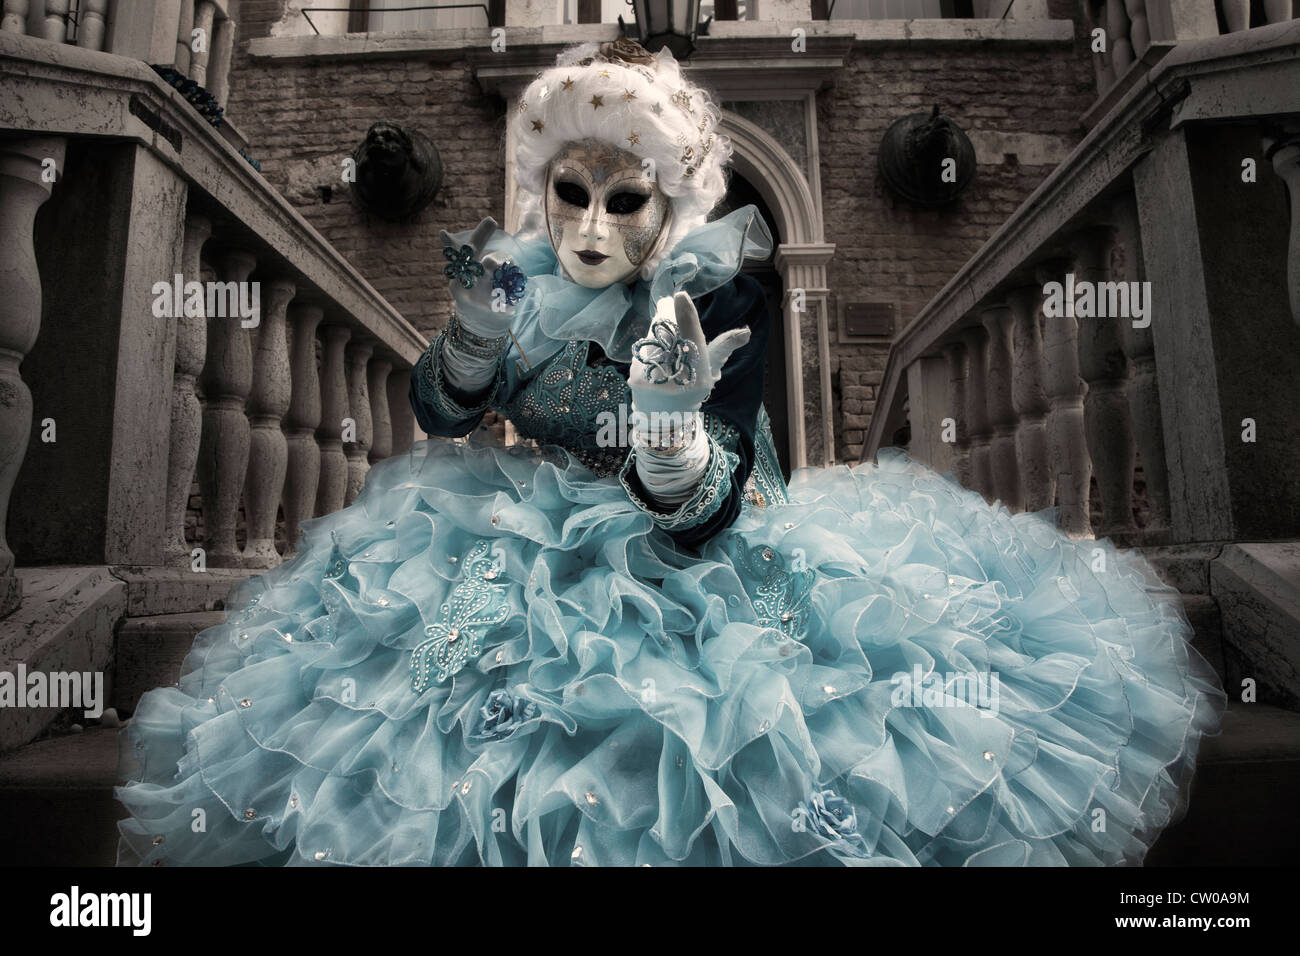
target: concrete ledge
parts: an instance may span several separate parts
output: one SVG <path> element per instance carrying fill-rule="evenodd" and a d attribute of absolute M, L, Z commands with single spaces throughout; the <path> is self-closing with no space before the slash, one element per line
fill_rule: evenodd
<path fill-rule="evenodd" d="M 127 615 L 134 618 L 156 615 L 165 615 L 224 610 L 226 597 L 235 585 L 258 572 L 252 570 L 211 568 L 204 572 L 196 572 L 183 568 L 147 567 L 118 565 L 112 568 L 112 574 L 126 585 Z"/>
<path fill-rule="evenodd" d="M 901 19 L 837 20 L 804 22 L 757 20 L 733 21 L 716 21 L 711 25 L 708 40 L 719 40 L 737 37 L 790 37 L 794 28 L 805 29 L 808 37 L 847 34 L 864 43 L 903 43 L 908 45 L 1001 42 L 1012 41 L 1022 43 L 1073 43 L 1075 26 L 1071 20 L 1030 19 Z"/>
<path fill-rule="evenodd" d="M 698 38 L 696 58 L 705 58 L 738 41 L 777 40 L 787 45 L 795 29 L 804 30 L 806 38 L 835 37 L 870 44 L 939 45 L 981 43 L 1070 44 L 1074 39 L 1074 24 L 1070 20 L 916 19 L 908 20 L 767 21 L 713 21 L 709 34 Z M 390 57 L 432 53 L 458 54 L 467 50 L 490 50 L 493 39 L 491 27 L 464 27 L 392 33 L 351 33 L 339 35 L 282 36 L 250 39 L 246 50 L 251 57 L 279 60 L 292 60 L 328 57 Z M 556 24 L 552 25 L 504 27 L 506 50 L 551 47 L 559 50 L 575 43 L 612 41 L 620 34 L 617 24 Z"/>
<path fill-rule="evenodd" d="M 1185 595 L 1210 595 L 1209 564 L 1222 553 L 1223 546 L 1212 544 L 1193 544 L 1146 547 L 1141 549 L 1143 555 L 1152 565 L 1162 579 Z"/>
<path fill-rule="evenodd" d="M 15 673 L 18 663 L 25 665 L 27 672 L 102 672 L 108 676 L 113 658 L 115 626 L 126 615 L 126 588 L 106 567 L 18 568 L 23 591 L 23 603 L 0 623 L 0 670 Z M 34 739 L 62 713 L 58 708 L 0 707 L 0 750 L 16 748 Z M 106 700 L 112 693 L 106 678 L 104 690 Z"/>
<path fill-rule="evenodd" d="M 1252 678 L 1258 683 L 1260 700 L 1300 710 L 1300 542 L 1231 544 L 1210 566 L 1211 589 L 1221 608 L 1224 639 L 1232 692 L 1238 692 L 1242 678 Z"/>

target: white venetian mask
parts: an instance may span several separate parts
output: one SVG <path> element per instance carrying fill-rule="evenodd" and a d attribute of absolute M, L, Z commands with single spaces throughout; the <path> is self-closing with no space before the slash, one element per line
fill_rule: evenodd
<path fill-rule="evenodd" d="M 640 156 L 601 141 L 589 139 L 567 144 L 553 159 L 548 170 L 545 205 L 548 232 L 553 249 L 567 277 L 579 284 L 596 289 L 632 279 L 665 237 L 671 212 L 669 199 L 645 173 Z"/>

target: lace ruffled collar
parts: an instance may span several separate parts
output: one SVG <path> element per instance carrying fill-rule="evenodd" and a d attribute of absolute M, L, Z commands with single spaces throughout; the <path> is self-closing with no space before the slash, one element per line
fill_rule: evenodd
<path fill-rule="evenodd" d="M 772 252 L 772 237 L 756 208 L 750 204 L 690 232 L 664 257 L 651 279 L 594 289 L 579 285 L 563 277 L 550 244 L 543 240 L 521 240 L 499 229 L 481 252 L 501 255 L 519 267 L 529 278 L 527 294 L 518 305 L 507 360 L 507 373 L 512 385 L 534 373 L 571 339 L 595 341 L 614 362 L 630 362 L 633 343 L 646 334 L 658 299 L 684 289 L 695 299 L 723 285 L 737 274 L 745 258 L 766 258 Z M 468 242 L 472 229 L 452 236 L 457 243 Z"/>

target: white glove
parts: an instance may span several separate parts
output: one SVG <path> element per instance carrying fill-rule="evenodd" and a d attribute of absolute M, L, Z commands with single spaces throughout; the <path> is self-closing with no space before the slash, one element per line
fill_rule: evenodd
<path fill-rule="evenodd" d="M 658 424 L 658 416 L 652 417 L 649 424 L 634 420 L 633 442 L 636 453 L 635 463 L 638 476 L 644 489 L 661 506 L 674 506 L 682 504 L 694 495 L 708 467 L 710 447 L 703 425 L 703 413 L 696 411 L 683 418 L 688 429 L 694 428 L 694 437 L 676 450 L 664 450 L 664 446 L 671 445 L 674 430 Z"/>
<path fill-rule="evenodd" d="M 694 303 L 687 292 L 678 292 L 672 297 L 663 297 L 656 304 L 656 312 L 647 335 L 635 343 L 628 379 L 635 408 L 643 412 L 665 411 L 685 413 L 699 409 L 721 376 L 723 367 L 735 350 L 749 342 L 750 330 L 746 328 L 728 330 L 710 342 L 706 341 Z"/>
<path fill-rule="evenodd" d="M 493 218 L 487 216 L 476 227 L 465 248 L 458 247 L 453 237 L 444 230 L 439 234 L 445 248 L 453 251 L 454 259 L 448 258 L 448 270 L 464 269 L 474 285 L 468 287 L 460 277 L 449 278 L 449 290 L 455 306 L 456 321 L 464 332 L 481 339 L 496 341 L 507 335 L 513 323 L 515 308 L 493 285 L 493 274 L 504 260 L 492 253 L 479 260 L 481 250 L 499 228 Z M 458 346 L 455 335 L 447 337 L 443 345 L 443 364 L 446 381 L 454 388 L 466 394 L 478 394 L 494 380 L 499 353 L 491 357 L 482 350 Z M 481 275 L 475 265 L 481 266 Z"/>
<path fill-rule="evenodd" d="M 682 292 L 660 299 L 648 335 L 635 344 L 629 375 L 633 406 L 633 440 L 637 473 L 643 487 L 661 506 L 681 505 L 694 495 L 708 468 L 710 449 L 700 408 L 721 376 L 722 368 L 733 352 L 749 341 L 749 329 L 729 330 L 708 343 L 702 330 L 697 310 L 688 293 Z"/>

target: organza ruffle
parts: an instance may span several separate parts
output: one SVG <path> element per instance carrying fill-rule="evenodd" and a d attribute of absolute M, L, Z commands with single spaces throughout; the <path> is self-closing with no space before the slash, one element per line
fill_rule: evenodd
<path fill-rule="evenodd" d="M 1139 861 L 1160 830 L 1179 815 L 1201 735 L 1215 731 L 1224 698 L 1209 667 L 1192 649 L 1176 597 L 1139 558 L 1102 542 L 1069 540 L 1039 515 L 1013 515 L 900 454 L 882 453 L 881 464 L 797 471 L 788 504 L 746 510 L 698 554 L 677 548 L 611 479 L 597 479 L 567 453 L 428 441 L 375 467 L 355 505 L 307 524 L 297 557 L 236 589 L 226 622 L 199 634 L 179 685 L 146 693 L 125 733 L 121 863 L 550 864 L 1109 864 Z M 477 543 L 487 542 L 501 571 L 492 584 L 506 616 L 483 632 L 481 652 L 451 677 L 414 692 L 411 655 L 441 619 Z"/>

